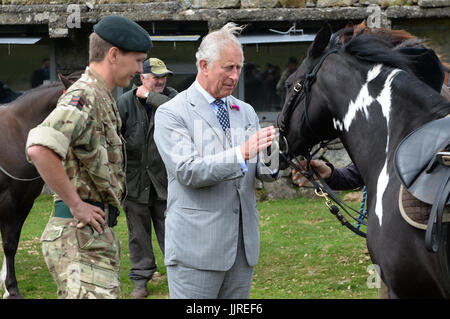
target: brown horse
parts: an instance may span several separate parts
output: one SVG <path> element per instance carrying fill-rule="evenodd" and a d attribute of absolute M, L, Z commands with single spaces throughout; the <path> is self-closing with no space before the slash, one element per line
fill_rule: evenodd
<path fill-rule="evenodd" d="M 0 152 L 0 229 L 2 237 L 4 256 L 0 285 L 4 280 L 5 290 L 5 297 L 12 298 L 22 298 L 18 288 L 15 272 L 14 260 L 17 249 L 22 227 L 33 205 L 34 201 L 41 193 L 44 183 L 33 165 L 27 162 L 25 154 L 25 145 L 29 131 L 43 121 L 56 106 L 58 100 L 64 90 L 80 77 L 81 72 L 74 72 L 66 78 L 60 75 L 63 84 L 59 83 L 44 85 L 29 91 L 14 101 L 8 104 L 0 105 Z"/>

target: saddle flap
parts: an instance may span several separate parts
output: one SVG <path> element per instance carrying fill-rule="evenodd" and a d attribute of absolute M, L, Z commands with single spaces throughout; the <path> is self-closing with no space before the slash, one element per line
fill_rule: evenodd
<path fill-rule="evenodd" d="M 394 162 L 396 172 L 402 183 L 415 197 L 425 202 L 432 204 L 437 194 L 440 183 L 450 168 L 447 166 L 439 164 L 430 171 L 426 171 L 431 161 L 434 161 L 435 154 L 447 146 L 450 142 L 450 117 L 445 117 L 428 123 L 412 132 L 400 142 L 395 153 Z"/>
<path fill-rule="evenodd" d="M 442 165 L 438 165 L 431 173 L 426 173 L 426 170 L 422 171 L 416 179 L 408 189 L 408 191 L 418 199 L 424 202 L 429 204 L 433 204 L 437 196 L 440 195 L 440 191 L 439 191 L 442 181 L 449 173 L 450 167 L 446 167 Z M 450 195 L 447 199 L 446 204 L 450 204 Z"/>

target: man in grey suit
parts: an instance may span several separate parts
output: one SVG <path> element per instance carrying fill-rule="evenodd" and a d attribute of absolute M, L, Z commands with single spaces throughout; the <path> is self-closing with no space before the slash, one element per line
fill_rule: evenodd
<path fill-rule="evenodd" d="M 208 34 L 203 40 L 196 54 L 198 74 L 196 80 L 189 88 L 158 108 L 155 118 L 155 142 L 166 167 L 168 178 L 168 200 L 166 216 L 165 261 L 167 268 L 170 298 L 249 298 L 254 266 L 259 258 L 259 218 L 256 204 L 254 187 L 255 177 L 267 181 L 273 181 L 277 176 L 277 168 L 271 169 L 262 162 L 259 153 L 268 148 L 276 136 L 274 126 L 260 129 L 257 115 L 250 105 L 231 96 L 237 85 L 243 62 L 243 50 L 236 36 L 242 29 L 233 23 L 229 23 L 221 29 Z"/>

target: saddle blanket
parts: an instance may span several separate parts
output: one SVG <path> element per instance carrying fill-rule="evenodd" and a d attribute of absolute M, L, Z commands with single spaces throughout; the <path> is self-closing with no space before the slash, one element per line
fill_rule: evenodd
<path fill-rule="evenodd" d="M 421 201 L 416 198 L 410 193 L 401 185 L 400 187 L 398 204 L 399 202 L 399 207 L 402 217 L 411 225 L 417 228 L 421 229 L 426 230 L 429 217 L 431 211 L 432 205 L 426 203 Z M 443 217 L 443 222 L 450 222 L 450 206 L 448 205 L 444 208 Z"/>

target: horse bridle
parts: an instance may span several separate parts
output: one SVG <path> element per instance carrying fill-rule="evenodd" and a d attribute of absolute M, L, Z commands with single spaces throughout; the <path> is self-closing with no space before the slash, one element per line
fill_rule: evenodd
<path fill-rule="evenodd" d="M 303 81 L 299 81 L 295 83 L 292 89 L 291 94 L 288 99 L 286 105 L 287 105 L 287 109 L 284 115 L 283 123 L 281 123 L 280 132 L 284 139 L 285 137 L 283 133 L 287 126 L 286 120 L 293 112 L 298 104 L 298 99 L 302 96 L 300 93 L 304 92 L 304 108 L 303 115 L 307 124 L 309 129 L 318 140 L 322 140 L 315 132 L 312 128 L 309 122 L 308 115 L 308 108 L 310 101 L 310 94 L 312 85 L 315 81 L 319 70 L 326 58 L 330 55 L 338 52 L 338 49 L 333 49 L 324 54 L 319 61 L 305 77 Z M 300 122 L 300 127 L 302 124 Z"/>
<path fill-rule="evenodd" d="M 365 221 L 366 217 L 362 212 L 356 210 L 343 202 L 328 185 L 313 166 L 310 163 L 312 158 L 318 150 L 326 145 L 329 141 L 325 141 L 313 130 L 308 117 L 308 108 L 310 101 L 311 88 L 316 79 L 317 73 L 327 57 L 332 54 L 337 53 L 339 49 L 334 49 L 325 53 L 319 61 L 305 77 L 302 81 L 297 81 L 294 85 L 286 105 L 287 109 L 283 114 L 283 121 L 279 126 L 280 136 L 283 140 L 285 150 L 279 150 L 280 156 L 287 162 L 290 167 L 294 169 L 310 181 L 314 187 L 316 195 L 325 199 L 325 204 L 333 215 L 345 226 L 355 233 L 366 238 L 366 233 L 360 230 L 359 226 L 355 227 L 340 213 L 338 206 L 344 210 L 351 219 L 355 220 L 358 224 L 368 226 Z M 309 149 L 306 155 L 306 167 L 303 167 L 300 163 L 296 161 L 296 156 L 290 150 L 287 139 L 285 135 L 285 131 L 287 127 L 287 119 L 293 112 L 298 104 L 298 100 L 302 97 L 302 91 L 304 95 L 304 108 L 302 118 L 305 120 L 300 122 L 299 134 L 305 121 L 310 132 L 320 141 L 320 148 L 311 154 L 311 149 Z M 346 208 L 358 214 L 358 217 L 353 216 Z M 314 174 L 318 177 L 319 183 L 314 179 Z M 278 125 L 278 117 L 275 125 Z M 333 201 L 336 205 L 332 204 Z"/>

